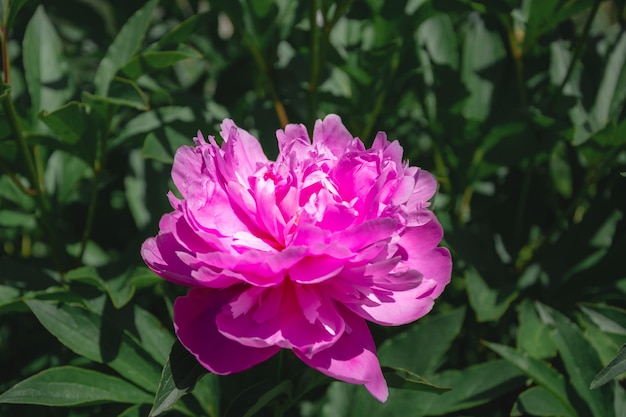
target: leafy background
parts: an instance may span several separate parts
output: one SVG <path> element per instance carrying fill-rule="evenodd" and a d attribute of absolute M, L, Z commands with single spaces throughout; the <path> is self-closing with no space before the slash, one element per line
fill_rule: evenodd
<path fill-rule="evenodd" d="M 626 415 L 626 394 L 620 374 L 624 369 L 626 266 L 626 183 L 626 4 L 624 0 L 354 0 L 267 0 L 55 1 L 1 0 L 3 68 L 0 127 L 0 416 L 219 416 L 264 415 L 313 416 L 575 416 L 618 417 Z M 370 143 L 378 129 L 400 141 L 410 162 L 435 173 L 441 186 L 434 203 L 455 263 L 452 282 L 429 316 L 411 325 L 394 328 L 371 327 L 392 388 L 388 403 L 376 403 L 362 387 L 334 382 L 302 367 L 289 352 L 243 373 L 226 378 L 204 373 L 173 339 L 171 304 L 183 291 L 150 274 L 138 255 L 141 241 L 157 232 L 159 216 L 170 210 L 165 195 L 172 185 L 168 176 L 176 148 L 191 141 L 197 130 L 214 135 L 225 116 L 259 136 L 269 156 L 277 154 L 274 131 L 289 121 L 308 125 L 328 113 L 338 113 L 353 134 Z M 591 381 L 612 360 L 592 388 Z"/>

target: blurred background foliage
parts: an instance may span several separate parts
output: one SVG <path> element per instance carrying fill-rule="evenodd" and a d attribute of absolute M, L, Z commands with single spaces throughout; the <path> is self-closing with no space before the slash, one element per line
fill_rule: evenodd
<path fill-rule="evenodd" d="M 626 341 L 626 192 L 626 2 L 622 0 L 310 0 L 302 3 L 285 0 L 124 0 L 1 0 L 3 86 L 0 92 L 0 394 L 1 416 L 142 416 L 158 414 L 196 416 L 286 415 L 293 416 L 575 416 L 618 417 L 626 415 L 626 395 L 619 372 L 609 373 L 604 385 L 590 390 L 593 377 L 612 360 L 623 365 L 620 348 Z M 185 290 L 163 282 L 144 267 L 138 252 L 142 240 L 157 233 L 159 216 L 170 210 L 165 194 L 171 187 L 170 170 L 176 148 L 190 143 L 197 130 L 215 135 L 224 116 L 259 136 L 269 157 L 277 153 L 274 132 L 288 122 L 308 125 L 329 113 L 339 114 L 352 133 L 369 143 L 380 129 L 401 143 L 410 162 L 435 173 L 441 186 L 434 205 L 456 264 L 451 284 L 428 317 L 414 324 L 397 328 L 372 327 L 382 364 L 422 376 L 436 386 L 454 388 L 441 394 L 394 388 L 386 405 L 375 402 L 362 387 L 322 379 L 286 355 L 287 380 L 276 380 L 277 358 L 234 377 L 205 376 L 174 341 L 171 323 L 172 300 Z"/>

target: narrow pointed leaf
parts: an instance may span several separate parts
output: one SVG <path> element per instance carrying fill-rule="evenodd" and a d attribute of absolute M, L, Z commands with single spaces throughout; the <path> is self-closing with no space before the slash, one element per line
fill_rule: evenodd
<path fill-rule="evenodd" d="M 160 415 L 173 407 L 178 399 L 192 390 L 199 378 L 207 374 L 207 370 L 198 363 L 197 359 L 186 350 L 178 340 L 173 344 L 169 359 L 164 366 L 158 388 L 149 415 L 153 417 Z"/>
<path fill-rule="evenodd" d="M 439 394 L 451 390 L 451 387 L 446 387 L 438 386 L 430 382 L 418 375 L 404 369 L 389 367 L 382 367 L 383 374 L 387 383 L 390 388 L 395 388 L 409 390 L 435 393 Z"/>
<path fill-rule="evenodd" d="M 18 383 L 0 396 L 0 403 L 29 404 L 34 404 L 50 406 L 68 406 L 83 405 L 104 402 L 137 403 L 147 403 L 151 400 L 150 395 L 133 385 L 119 378 L 91 370 L 68 366 L 54 368 L 45 370 L 25 380 Z"/>
<path fill-rule="evenodd" d="M 597 388 L 605 384 L 626 371 L 626 344 L 621 346 L 621 347 L 614 359 L 604 368 L 596 375 L 591 383 L 590 388 L 593 389 Z"/>
<path fill-rule="evenodd" d="M 124 25 L 108 49 L 97 70 L 94 81 L 96 89 L 96 94 L 105 96 L 108 94 L 110 85 L 118 70 L 123 67 L 140 48 L 149 26 L 154 8 L 159 0 L 150 0 L 130 18 Z"/>

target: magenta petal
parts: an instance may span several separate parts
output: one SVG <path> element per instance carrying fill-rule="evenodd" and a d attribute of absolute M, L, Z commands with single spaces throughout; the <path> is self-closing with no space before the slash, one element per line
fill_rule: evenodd
<path fill-rule="evenodd" d="M 310 355 L 333 345 L 345 330 L 343 320 L 329 299 L 311 291 L 305 286 L 287 282 L 277 287 L 260 290 L 254 286 L 242 293 L 216 318 L 218 329 L 226 337 L 252 347 L 280 346 L 280 347 L 297 349 Z"/>
<path fill-rule="evenodd" d="M 313 137 L 313 145 L 322 145 L 331 151 L 333 155 L 338 157 L 344 154 L 347 147 L 353 139 L 353 137 L 343 124 L 339 116 L 331 114 L 325 117 L 323 121 L 319 120 L 315 122 Z"/>
<path fill-rule="evenodd" d="M 294 350 L 295 354 L 306 364 L 331 377 L 354 384 L 363 384 L 374 397 L 383 403 L 388 397 L 388 388 L 381 370 L 372 336 L 364 320 L 350 312 L 346 311 L 342 314 L 346 322 L 346 330 L 341 337 L 333 346 L 318 353 L 309 358 L 302 352 Z"/>
<path fill-rule="evenodd" d="M 216 316 L 223 307 L 227 303 L 238 293 L 235 289 L 226 290 L 192 289 L 186 296 L 177 298 L 174 307 L 174 323 L 176 333 L 181 342 L 198 360 L 203 366 L 212 372 L 224 375 L 242 371 L 268 359 L 279 351 L 280 347 L 253 348 L 246 346 L 225 337 L 216 329 Z"/>

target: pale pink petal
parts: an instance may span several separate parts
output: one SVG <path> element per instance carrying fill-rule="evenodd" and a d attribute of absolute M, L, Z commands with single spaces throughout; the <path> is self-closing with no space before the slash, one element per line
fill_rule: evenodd
<path fill-rule="evenodd" d="M 174 323 L 176 334 L 181 342 L 198 360 L 203 366 L 212 372 L 224 375 L 242 371 L 268 359 L 281 349 L 277 346 L 271 346 L 263 348 L 252 348 L 231 340 L 223 336 L 217 329 L 215 321 L 217 313 L 238 293 L 234 289 L 226 290 L 192 289 L 186 296 L 177 298 L 174 307 Z"/>

